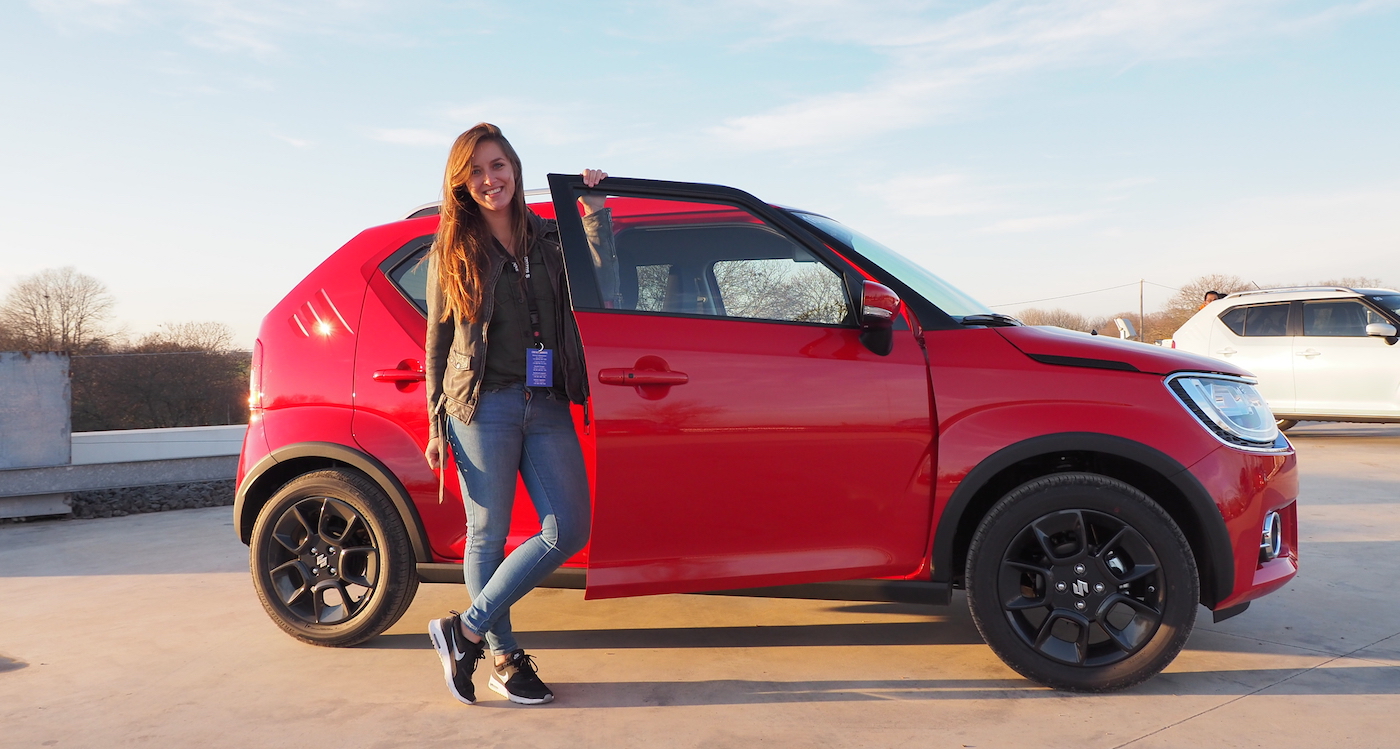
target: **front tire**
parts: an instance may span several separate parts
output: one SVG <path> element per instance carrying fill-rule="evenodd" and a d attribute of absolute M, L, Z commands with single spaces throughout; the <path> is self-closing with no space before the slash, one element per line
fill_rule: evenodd
<path fill-rule="evenodd" d="M 1128 688 L 1157 674 L 1179 654 L 1194 625 L 1199 588 L 1196 566 L 1188 542 L 1172 518 L 1149 497 L 1122 481 L 1090 473 L 1063 473 L 1035 479 L 1010 492 L 997 503 L 979 525 L 970 545 L 966 575 L 969 604 L 974 622 L 989 646 L 1006 664 L 1027 678 L 1053 688 L 1074 691 L 1099 692 Z"/>
<path fill-rule="evenodd" d="M 368 640 L 392 626 L 408 608 L 419 586 L 415 561 L 407 531 L 396 509 L 378 486 L 361 475 L 346 470 L 321 470 L 299 476 L 279 489 L 262 508 L 255 523 L 250 544 L 250 565 L 255 589 L 267 613 L 280 628 L 296 639 L 322 646 L 353 646 Z"/>
<path fill-rule="evenodd" d="M 1277 428 L 1281 431 L 1286 431 L 1298 424 L 1298 420 L 1286 419 L 1276 419 Z"/>

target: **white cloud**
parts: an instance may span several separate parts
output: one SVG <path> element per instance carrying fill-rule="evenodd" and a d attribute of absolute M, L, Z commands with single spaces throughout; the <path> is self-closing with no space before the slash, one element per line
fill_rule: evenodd
<path fill-rule="evenodd" d="M 149 26 L 168 26 L 189 44 L 218 51 L 239 52 L 262 58 L 277 54 L 282 46 L 281 37 L 294 34 L 374 34 L 363 24 L 366 20 L 394 9 L 394 4 L 381 0 L 29 0 L 29 5 L 55 25 L 66 30 L 91 29 L 107 32 L 127 32 Z"/>
<path fill-rule="evenodd" d="M 1022 233 L 1057 230 L 1080 224 L 1095 218 L 1097 214 L 1091 213 L 1078 213 L 1076 214 L 1059 214 L 1035 216 L 1003 220 L 983 228 L 979 231 L 985 233 Z"/>
<path fill-rule="evenodd" d="M 1298 32 L 1395 5 L 1397 0 L 1358 0 L 1313 13 L 1292 12 L 1294 4 L 1281 0 L 1115 0 L 1078 0 L 998 1 L 945 17 L 929 17 L 942 6 L 908 1 L 878 6 L 855 0 L 829 0 L 815 3 L 804 0 L 737 0 L 728 6 L 733 14 L 753 17 L 765 24 L 774 41 L 795 37 L 866 47 L 888 59 L 888 65 L 861 90 L 821 93 L 761 112 L 733 117 L 710 129 L 710 134 L 736 146 L 758 149 L 798 148 L 857 139 L 934 122 L 998 86 L 1034 72 L 1104 65 L 1120 69 L 1148 60 L 1189 57 L 1233 51 L 1247 41 Z"/>
<path fill-rule="evenodd" d="M 457 134 L 449 132 L 422 129 L 402 128 L 400 129 L 377 129 L 372 131 L 371 136 L 374 140 L 401 145 L 441 147 L 450 146 Z"/>
<path fill-rule="evenodd" d="M 563 145 L 582 141 L 593 128 L 585 121 L 587 108 L 581 104 L 575 105 L 547 98 L 540 99 L 499 98 L 467 103 L 452 107 L 446 114 L 448 120 L 458 125 L 463 130 L 482 121 L 488 121 L 500 127 L 512 141 L 527 139 L 549 145 Z"/>
<path fill-rule="evenodd" d="M 994 195 L 997 190 L 983 186 L 960 174 L 941 174 L 937 175 L 897 177 L 874 185 L 862 186 L 862 191 L 874 194 L 879 197 L 896 213 L 909 216 L 944 217 L 983 213 L 995 210 L 1000 206 Z"/>
<path fill-rule="evenodd" d="M 310 147 L 316 145 L 312 141 L 301 139 L 291 137 L 274 133 L 273 137 L 295 147 L 300 149 Z"/>

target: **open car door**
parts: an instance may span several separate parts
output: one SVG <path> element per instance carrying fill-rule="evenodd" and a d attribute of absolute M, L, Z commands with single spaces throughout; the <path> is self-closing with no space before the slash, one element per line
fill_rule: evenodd
<path fill-rule="evenodd" d="M 891 353 L 878 356 L 861 343 L 857 318 L 862 275 L 788 216 L 737 190 L 713 186 L 610 178 L 590 191 L 577 176 L 549 175 L 588 366 L 596 457 L 594 520 L 587 580 L 588 598 L 739 588 L 914 574 L 923 562 L 931 529 L 934 434 L 926 360 L 919 340 L 906 324 L 897 325 Z M 606 209 L 581 219 L 583 194 L 606 195 Z"/>

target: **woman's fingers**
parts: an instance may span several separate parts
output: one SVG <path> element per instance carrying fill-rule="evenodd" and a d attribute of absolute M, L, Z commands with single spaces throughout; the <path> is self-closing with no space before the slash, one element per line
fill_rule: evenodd
<path fill-rule="evenodd" d="M 594 169 L 585 169 L 582 173 L 583 178 L 586 186 L 593 187 L 608 176 L 605 171 Z"/>
<path fill-rule="evenodd" d="M 440 468 L 440 438 L 435 437 L 429 440 L 425 453 L 425 457 L 431 469 L 436 470 Z"/>

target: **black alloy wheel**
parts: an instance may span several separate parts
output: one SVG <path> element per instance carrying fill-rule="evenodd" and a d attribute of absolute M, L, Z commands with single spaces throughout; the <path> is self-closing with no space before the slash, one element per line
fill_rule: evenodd
<path fill-rule="evenodd" d="M 1123 482 L 1095 474 L 1065 472 L 1027 482 L 1001 499 L 981 522 L 970 547 L 967 574 L 969 603 L 976 624 L 989 645 L 1008 665 L 1030 679 L 1055 688 L 1077 691 L 1110 691 L 1134 685 L 1160 672 L 1180 652 L 1194 624 L 1199 587 L 1194 559 L 1186 539 L 1168 513 L 1141 492 Z"/>
<path fill-rule="evenodd" d="M 384 631 L 402 616 L 417 590 L 416 566 L 408 536 L 395 508 L 379 488 L 360 474 L 342 470 L 325 470 L 304 474 L 285 485 L 263 506 L 255 524 L 249 551 L 254 584 L 262 604 L 276 624 L 296 639 L 319 645 L 346 646 L 359 644 Z"/>

